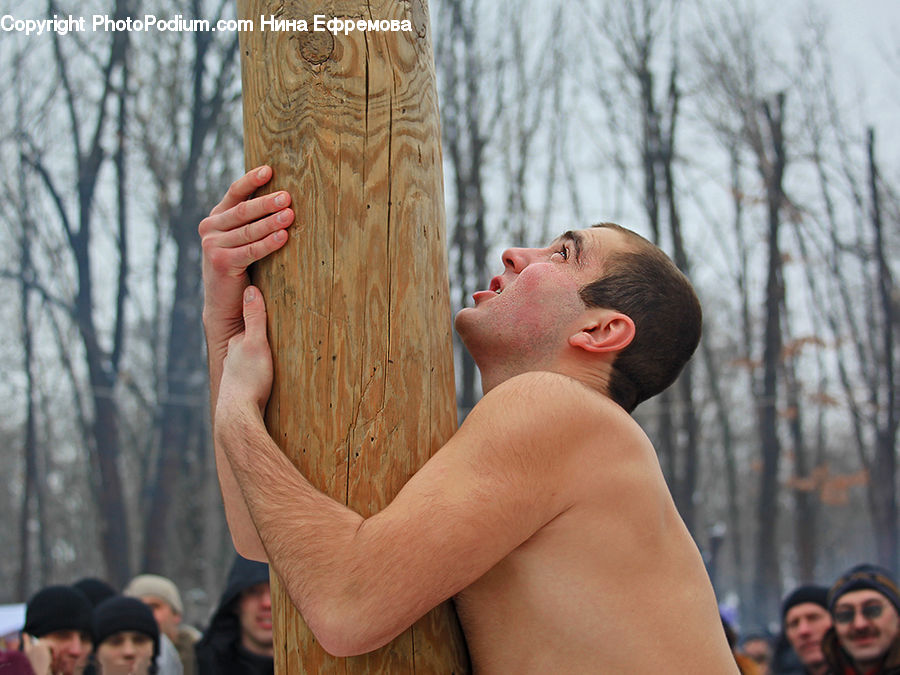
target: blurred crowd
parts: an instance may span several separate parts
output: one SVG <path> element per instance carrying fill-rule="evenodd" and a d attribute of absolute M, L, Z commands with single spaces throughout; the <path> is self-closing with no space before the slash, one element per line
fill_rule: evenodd
<path fill-rule="evenodd" d="M 134 578 L 121 593 L 99 579 L 85 578 L 69 586 L 55 585 L 41 589 L 27 601 L 23 630 L 7 638 L 0 656 L 0 675 L 90 675 L 255 675 L 273 672 L 273 637 L 268 565 L 236 556 L 219 602 L 204 632 L 182 621 L 184 609 L 179 589 L 170 579 L 149 573 Z M 730 622 L 723 617 L 723 626 L 742 675 L 900 675 L 900 590 L 888 570 L 864 563 L 848 570 L 831 585 L 803 585 L 791 591 L 782 602 L 780 631 L 776 634 L 753 632 L 738 636 Z"/>
<path fill-rule="evenodd" d="M 169 578 L 146 573 L 134 578 L 120 593 L 104 581 L 87 577 L 69 585 L 52 585 L 39 590 L 27 601 L 22 630 L 6 637 L 0 653 L 0 675 L 230 675 L 235 674 L 260 675 L 273 672 L 272 621 L 268 565 L 237 557 L 231 567 L 221 598 L 204 632 L 183 621 L 184 607 L 179 589 Z"/>
<path fill-rule="evenodd" d="M 723 624 L 741 673 L 747 675 L 900 675 L 900 591 L 893 576 L 885 569 L 869 564 L 862 564 L 849 569 L 830 585 L 803 585 L 791 591 L 782 601 L 780 631 L 775 635 L 754 632 L 738 637 L 729 622 L 723 617 Z"/>

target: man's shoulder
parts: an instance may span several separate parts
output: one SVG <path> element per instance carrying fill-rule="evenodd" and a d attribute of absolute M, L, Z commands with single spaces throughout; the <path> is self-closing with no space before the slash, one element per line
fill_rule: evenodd
<path fill-rule="evenodd" d="M 618 427 L 637 427 L 636 423 L 624 409 L 607 396 L 568 376 L 553 372 L 537 371 L 520 374 L 498 385 L 485 395 L 475 408 L 485 410 L 519 412 L 537 424 L 549 418 L 559 417 L 578 420 L 584 424 L 580 428 L 584 430 L 596 425 L 607 428 L 611 425 Z"/>
<path fill-rule="evenodd" d="M 638 425 L 624 409 L 606 396 L 570 377 L 552 372 L 529 372 L 510 378 L 489 391 L 473 409 L 463 426 L 470 432 L 488 437 L 495 448 L 505 446 L 510 449 L 537 451 L 548 450 L 558 457 L 560 451 L 586 449 L 593 452 L 600 448 L 609 448 L 645 442 L 646 438 Z"/>
<path fill-rule="evenodd" d="M 178 627 L 173 643 L 180 654 L 185 651 L 193 651 L 193 646 L 200 640 L 201 635 L 194 626 L 182 625 Z"/>

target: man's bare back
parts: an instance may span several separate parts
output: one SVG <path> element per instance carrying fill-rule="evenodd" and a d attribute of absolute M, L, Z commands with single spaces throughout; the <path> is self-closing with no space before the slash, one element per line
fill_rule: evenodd
<path fill-rule="evenodd" d="M 205 309 L 217 466 L 231 534 L 240 554 L 269 561 L 319 642 L 334 655 L 360 654 L 385 644 L 442 601 L 456 597 L 476 672 L 607 672 L 736 673 L 700 556 L 673 504 L 650 443 L 622 406 L 611 399 L 618 357 L 636 337 L 635 320 L 616 308 L 583 299 L 582 290 L 638 245 L 625 233 L 611 228 L 568 232 L 543 249 L 509 249 L 503 256 L 505 270 L 458 315 L 455 326 L 481 369 L 485 395 L 454 436 L 414 475 L 385 509 L 367 519 L 318 492 L 290 463 L 267 432 L 262 418 L 273 378 L 264 302 L 247 277 L 246 266 L 283 246 L 293 215 L 286 192 L 248 199 L 272 174 L 266 167 L 240 178 L 200 227 L 204 251 Z M 672 369 L 635 401 L 657 392 L 680 367 Z M 656 302 L 673 310 L 660 326 L 678 319 L 682 305 Z M 634 268 L 640 286 L 645 270 L 640 261 Z"/>
<path fill-rule="evenodd" d="M 511 417 L 536 415 L 551 428 L 576 425 L 585 442 L 567 451 L 554 445 L 544 448 L 549 462 L 566 453 L 569 469 L 558 477 L 564 480 L 557 487 L 572 505 L 536 532 L 478 580 L 456 596 L 456 604 L 477 673 L 609 672 L 614 673 L 734 673 L 734 660 L 724 640 L 714 595 L 699 553 L 674 506 L 650 442 L 631 417 L 605 397 L 572 380 L 549 373 L 529 373 L 504 384 L 504 397 L 530 401 L 508 412 Z M 541 411 L 570 410 L 564 418 L 550 419 Z M 557 399 L 552 405 L 539 400 L 545 396 Z"/>

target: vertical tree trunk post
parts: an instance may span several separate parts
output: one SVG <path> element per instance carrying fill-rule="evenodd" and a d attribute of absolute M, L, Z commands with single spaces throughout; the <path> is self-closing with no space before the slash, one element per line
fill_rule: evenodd
<path fill-rule="evenodd" d="M 255 30 L 241 33 L 246 166 L 268 163 L 275 170 L 271 188 L 290 191 L 296 216 L 287 247 L 252 271 L 267 300 L 270 338 L 275 358 L 275 382 L 267 413 L 268 429 L 290 459 L 317 488 L 367 517 L 385 507 L 408 479 L 456 430 L 456 416 L 451 345 L 439 119 L 427 0 L 316 3 L 307 1 L 238 0 L 238 17 L 252 20 Z M 336 660 L 321 649 L 273 574 L 276 673 L 467 672 L 469 657 L 451 604 L 445 602 L 384 648 L 360 657 Z M 349 21 L 409 21 L 410 31 L 355 30 L 347 34 L 315 30 L 315 15 Z"/>

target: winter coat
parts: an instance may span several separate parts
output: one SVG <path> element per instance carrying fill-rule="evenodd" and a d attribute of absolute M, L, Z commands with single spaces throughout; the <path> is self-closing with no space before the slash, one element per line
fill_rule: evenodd
<path fill-rule="evenodd" d="M 236 602 L 243 591 L 262 582 L 269 582 L 269 570 L 267 564 L 249 560 L 238 556 L 232 566 L 221 599 L 207 629 L 195 646 L 197 675 L 268 675 L 274 672 L 273 659 L 251 653 L 241 646 L 239 621 L 236 612 Z"/>

